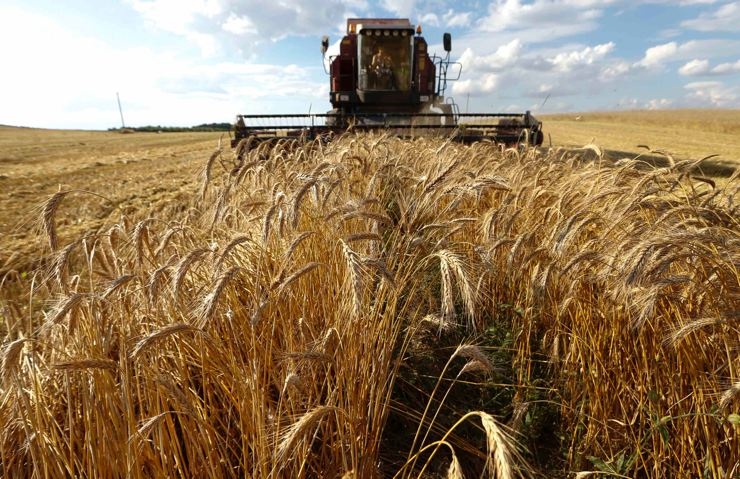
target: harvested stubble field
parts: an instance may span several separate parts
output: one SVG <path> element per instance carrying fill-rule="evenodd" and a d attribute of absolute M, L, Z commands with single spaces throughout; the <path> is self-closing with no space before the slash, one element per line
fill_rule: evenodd
<path fill-rule="evenodd" d="M 740 110 L 671 110 L 667 111 L 638 111 L 544 116 L 545 132 L 551 136 L 554 145 L 580 147 L 589 143 L 594 143 L 608 150 L 606 154 L 609 158 L 634 157 L 636 153 L 665 164 L 666 155 L 679 159 L 699 159 L 712 155 L 718 155 L 704 165 L 707 173 L 725 177 L 740 161 Z M 645 146 L 663 153 L 657 155 L 644 148 Z"/>
<path fill-rule="evenodd" d="M 257 148 L 240 160 L 216 148 L 217 134 L 123 135 L 0 129 L 3 170 L 1 328 L 3 339 L 0 399 L 0 458 L 4 477 L 542 477 L 608 475 L 615 477 L 736 477 L 740 472 L 740 238 L 738 180 L 731 157 L 698 161 L 656 154 L 613 158 L 597 149 L 502 150 L 488 144 L 460 145 L 440 139 L 399 140 L 381 135 L 347 136 L 329 144 L 298 145 L 291 142 Z M 29 141 L 32 135 L 46 135 L 43 143 Z"/>

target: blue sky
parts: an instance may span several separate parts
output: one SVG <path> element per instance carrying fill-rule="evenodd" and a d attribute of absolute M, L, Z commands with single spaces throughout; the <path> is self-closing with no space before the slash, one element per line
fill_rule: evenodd
<path fill-rule="evenodd" d="M 453 33 L 452 57 L 463 65 L 462 76 L 448 92 L 465 112 L 530 111 L 544 113 L 660 108 L 740 108 L 740 1 L 712 0 L 394 0 L 369 1 L 363 0 L 162 0 L 3 0 L 0 9 L 0 124 L 35 127 L 100 129 L 121 126 L 115 94 L 120 93 L 126 125 L 188 125 L 233 121 L 236 113 L 322 112 L 329 109 L 327 80 L 319 49 L 321 35 L 330 35 L 333 51 L 344 32 L 347 17 L 404 17 L 421 26 L 433 52 L 441 53 L 442 33 Z"/>

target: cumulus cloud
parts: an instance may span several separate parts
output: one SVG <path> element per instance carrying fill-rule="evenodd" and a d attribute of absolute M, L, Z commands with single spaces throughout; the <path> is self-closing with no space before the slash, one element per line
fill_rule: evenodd
<path fill-rule="evenodd" d="M 740 41 L 734 40 L 723 40 L 711 39 L 709 40 L 693 40 L 682 43 L 672 42 L 667 43 L 648 48 L 641 60 L 635 63 L 635 66 L 650 69 L 660 69 L 670 62 L 691 60 L 698 57 L 704 58 L 716 56 L 720 52 L 724 55 L 730 55 L 740 53 Z"/>
<path fill-rule="evenodd" d="M 418 18 L 422 25 L 435 26 L 435 27 L 440 26 L 449 28 L 464 27 L 469 25 L 471 21 L 471 12 L 457 12 L 452 9 L 450 9 L 441 16 L 436 13 L 430 12 L 424 14 Z"/>
<path fill-rule="evenodd" d="M 223 23 L 222 26 L 223 30 L 235 35 L 254 34 L 258 33 L 256 27 L 250 18 L 242 15 L 238 15 L 232 12 Z"/>
<path fill-rule="evenodd" d="M 130 5 L 145 18 L 158 28 L 174 33 L 184 35 L 189 33 L 192 25 L 198 17 L 211 18 L 217 17 L 223 13 L 224 7 L 220 2 L 212 0 L 127 0 Z"/>
<path fill-rule="evenodd" d="M 714 76 L 734 74 L 740 72 L 740 60 L 733 63 L 722 63 L 710 68 L 710 63 L 707 59 L 701 60 L 695 59 L 686 63 L 679 69 L 679 73 L 684 76 L 706 76 L 710 75 Z"/>
<path fill-rule="evenodd" d="M 0 123 L 48 127 L 104 128 L 119 125 L 119 119 L 116 101 L 116 91 L 120 93 L 127 125 L 157 124 L 189 126 L 212 121 L 230 121 L 237 112 L 277 112 L 287 100 L 302 99 L 306 105 L 327 100 L 328 86 L 324 76 L 315 81 L 309 69 L 293 65 L 271 65 L 229 61 L 204 62 L 199 58 L 187 58 L 167 49 L 156 50 L 148 46 L 129 46 L 118 48 L 67 28 L 61 23 L 41 15 L 0 7 L 0 44 L 22 44 L 23 48 L 0 49 L 0 63 L 12 66 L 23 74 L 3 75 L 0 79 Z M 32 91 L 34 95 L 17 95 L 23 91 Z M 37 34 L 39 30 L 45 32 L 43 38 Z M 50 37 L 54 38 L 53 43 L 45 40 Z"/>
<path fill-rule="evenodd" d="M 616 44 L 612 42 L 594 45 L 571 44 L 539 51 L 525 44 L 522 40 L 516 38 L 500 46 L 491 53 L 478 54 L 471 48 L 466 49 L 460 57 L 465 80 L 457 82 L 452 89 L 453 94 L 487 97 L 499 104 L 514 98 L 528 98 L 535 103 L 527 107 L 536 112 L 546 104 L 550 108 L 567 104 L 557 99 L 566 97 L 575 98 L 591 95 L 596 96 L 608 89 L 607 85 L 625 77 L 633 72 L 632 63 L 615 57 Z M 495 75 L 495 83 L 489 75 Z"/>
<path fill-rule="evenodd" d="M 629 70 L 629 64 L 613 59 L 606 61 L 615 48 L 615 44 L 610 42 L 593 46 L 567 46 L 557 50 L 548 56 L 528 56 L 524 54 L 525 47 L 521 40 L 516 38 L 503 45 L 499 46 L 493 53 L 486 55 L 478 55 L 470 48 L 466 49 L 460 57 L 459 61 L 467 71 L 482 72 L 498 72 L 509 71 L 514 68 L 529 71 L 534 75 L 546 72 L 567 73 L 577 72 L 584 73 L 584 69 L 588 68 L 592 71 L 598 71 L 602 68 L 605 73 L 604 78 L 618 76 Z"/>
<path fill-rule="evenodd" d="M 364 11 L 368 4 L 361 0 L 324 0 L 318 3 L 312 0 L 283 0 L 279 2 L 264 2 L 260 0 L 126 0 L 129 5 L 156 28 L 183 36 L 200 46 L 205 55 L 214 54 L 220 44 L 239 44 L 247 57 L 251 54 L 251 47 L 284 38 L 289 35 L 312 35 L 316 36 L 343 28 L 345 18 L 353 15 L 352 10 Z M 406 0 L 402 2 L 388 2 L 388 8 L 397 13 L 414 8 L 414 0 Z"/>
<path fill-rule="evenodd" d="M 499 76 L 490 72 L 475 79 L 468 79 L 454 83 L 452 91 L 454 94 L 461 95 L 469 95 L 475 97 L 480 96 L 494 92 L 499 85 Z"/>
<path fill-rule="evenodd" d="M 423 25 L 432 26 L 436 26 L 434 27 L 440 26 L 440 20 L 439 16 L 435 13 L 426 13 L 419 17 L 419 22 Z"/>
<path fill-rule="evenodd" d="M 652 110 L 656 110 L 668 108 L 674 104 L 673 100 L 664 98 L 658 99 L 652 99 L 645 103 L 645 108 Z"/>
<path fill-rule="evenodd" d="M 637 108 L 655 108 L 671 106 L 740 106 L 740 87 L 734 87 L 740 68 L 740 37 L 721 33 L 737 31 L 739 0 L 529 0 L 438 0 L 426 3 L 415 0 L 323 0 L 281 0 L 273 3 L 256 0 L 123 0 L 136 14 L 136 35 L 114 47 L 107 38 L 88 38 L 41 14 L 39 19 L 7 16 L 8 7 L 0 6 L 0 40 L 5 44 L 23 44 L 23 49 L 0 49 L 0 63 L 20 68 L 23 73 L 0 76 L 1 120 L 8 117 L 9 106 L 16 100 L 11 92 L 30 88 L 36 92 L 27 102 L 58 109 L 73 118 L 89 113 L 93 100 L 107 104 L 99 115 L 117 118 L 115 91 L 120 88 L 130 121 L 147 123 L 178 124 L 232 118 L 234 113 L 299 111 L 305 105 L 328 105 L 328 82 L 320 66 L 280 65 L 289 62 L 305 62 L 297 55 L 287 60 L 285 51 L 295 45 L 287 42 L 276 45 L 279 55 L 270 50 L 272 43 L 288 36 L 310 36 L 317 45 L 320 35 L 331 34 L 333 42 L 329 53 L 336 53 L 347 16 L 406 16 L 437 38 L 442 28 L 453 30 L 464 77 L 446 92 L 477 98 L 477 104 L 502 110 L 517 105 L 541 106 L 547 97 L 547 108 L 614 108 L 624 94 L 645 96 L 619 103 Z M 611 35 L 609 16 L 620 14 L 619 9 L 640 9 L 647 3 L 664 9 L 694 6 L 681 12 L 703 12 L 682 23 L 657 23 L 653 38 L 674 27 L 676 36 L 650 44 L 645 38 L 633 38 L 644 49 L 633 55 Z M 36 42 L 28 25 L 34 25 L 55 42 Z M 583 34 L 598 30 L 600 41 L 584 45 Z M 25 106 L 30 118 L 38 118 L 38 108 Z M 693 80 L 681 90 L 676 78 Z M 201 58 L 192 57 L 193 44 L 201 50 Z M 713 31 L 714 35 L 696 34 L 696 31 Z M 152 28 L 141 29 L 141 18 Z M 239 52 L 250 61 L 239 61 Z M 726 82 L 692 81 L 721 79 Z M 47 72 L 56 72 L 51 82 Z M 442 49 L 437 43 L 429 51 Z M 660 83 L 660 94 L 652 85 Z"/>
<path fill-rule="evenodd" d="M 22 11 L 0 9 L 0 43 L 4 45 L 22 45 L 23 48 L 0 48 L 0 63 L 18 71 L 23 74 L 5 74 L 0 80 L 0 102 L 3 106 L 2 116 L 19 112 L 39 116 L 39 110 L 66 110 L 82 103 L 88 104 L 91 98 L 114 98 L 116 89 L 127 88 L 139 90 L 143 96 L 150 96 L 157 89 L 152 79 L 164 74 L 177 75 L 180 71 L 171 54 L 163 52 L 157 53 L 148 48 L 136 47 L 117 50 L 96 39 L 74 32 L 46 17 Z M 33 97 L 19 98 L 16 92 L 33 91 Z M 38 124 L 39 118 L 35 121 L 19 124 Z M 44 36 L 38 36 L 37 31 L 44 31 Z M 54 38 L 51 43 L 46 38 Z"/>
<path fill-rule="evenodd" d="M 645 109 L 650 110 L 655 110 L 669 108 L 676 106 L 676 100 L 665 98 L 656 98 L 645 100 L 631 97 L 629 98 L 621 98 L 618 102 L 617 109 L 622 110 L 641 110 Z"/>
<path fill-rule="evenodd" d="M 711 32 L 722 31 L 733 32 L 737 32 L 740 21 L 740 2 L 736 1 L 719 6 L 715 11 L 704 13 L 694 19 L 685 21 L 681 23 L 683 27 L 700 31 Z"/>
<path fill-rule="evenodd" d="M 523 46 L 520 40 L 515 39 L 507 44 L 500 46 L 494 53 L 484 56 L 479 56 L 474 53 L 472 49 L 467 48 L 458 60 L 466 70 L 470 70 L 474 72 L 496 72 L 513 66 L 518 60 L 522 51 Z"/>
<path fill-rule="evenodd" d="M 454 10 L 450 9 L 443 15 L 444 25 L 448 27 L 464 27 L 469 25 L 471 21 L 471 12 L 455 12 Z"/>
<path fill-rule="evenodd" d="M 709 60 L 701 60 L 695 59 L 690 61 L 685 64 L 678 70 L 681 75 L 688 76 L 702 75 L 707 73 L 709 70 Z"/>
<path fill-rule="evenodd" d="M 651 68 L 664 65 L 663 63 L 675 57 L 678 50 L 678 44 L 675 42 L 668 43 L 649 48 L 646 51 L 642 60 L 636 64 L 647 68 Z"/>
<path fill-rule="evenodd" d="M 558 54 L 550 60 L 555 70 L 563 72 L 569 72 L 583 65 L 591 65 L 603 59 L 614 50 L 615 45 L 612 41 L 605 44 L 601 44 L 594 47 L 587 47 L 579 51 L 572 51 Z"/>
<path fill-rule="evenodd" d="M 416 13 L 416 0 L 382 0 L 381 5 L 384 9 L 397 15 L 401 17 L 411 17 Z"/>
<path fill-rule="evenodd" d="M 693 82 L 685 85 L 685 89 L 688 90 L 688 99 L 695 104 L 704 105 L 709 105 L 724 108 L 736 108 L 740 107 L 740 87 L 736 86 L 729 86 L 722 82 L 718 81 L 705 81 L 703 82 Z"/>
<path fill-rule="evenodd" d="M 525 30 L 533 32 L 537 30 L 548 32 L 552 35 L 559 36 L 592 30 L 598 27 L 597 21 L 603 14 L 603 8 L 617 2 L 608 0 L 536 0 L 531 3 L 524 3 L 520 0 L 498 0 L 490 4 L 486 16 L 480 20 L 479 26 L 485 30 L 494 32 L 506 30 Z"/>
<path fill-rule="evenodd" d="M 615 59 L 603 65 L 598 78 L 603 82 L 607 83 L 626 76 L 633 70 L 631 64 L 627 61 Z"/>
<path fill-rule="evenodd" d="M 736 73 L 740 72 L 740 60 L 733 63 L 722 63 L 711 69 L 711 73 L 719 75 Z"/>
<path fill-rule="evenodd" d="M 712 5 L 718 2 L 720 0 L 648 0 L 644 3 L 657 4 L 665 4 L 683 6 L 708 5 Z"/>

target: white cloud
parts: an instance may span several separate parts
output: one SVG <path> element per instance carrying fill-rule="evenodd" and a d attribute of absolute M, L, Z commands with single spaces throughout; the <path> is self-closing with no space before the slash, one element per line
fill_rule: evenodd
<path fill-rule="evenodd" d="M 714 74 L 718 74 L 718 75 L 735 73 L 740 72 L 740 60 L 733 63 L 723 63 L 718 65 L 710 70 Z"/>
<path fill-rule="evenodd" d="M 435 26 L 435 27 L 440 25 L 440 20 L 438 15 L 434 13 L 427 13 L 419 17 L 419 21 L 422 25 L 431 26 Z"/>
<path fill-rule="evenodd" d="M 464 51 L 459 60 L 465 69 L 474 72 L 496 72 L 510 67 L 516 63 L 520 56 L 523 46 L 520 40 L 515 39 L 507 44 L 501 46 L 492 54 L 485 56 L 477 56 L 470 47 Z"/>
<path fill-rule="evenodd" d="M 381 0 L 381 6 L 386 10 L 392 12 L 397 15 L 401 17 L 407 17 L 411 18 L 416 13 L 416 0 Z"/>
<path fill-rule="evenodd" d="M 661 66 L 664 62 L 673 58 L 678 50 L 678 44 L 675 42 L 668 43 L 649 48 L 646 51 L 642 60 L 637 63 L 637 65 L 650 68 Z"/>
<path fill-rule="evenodd" d="M 693 82 L 685 85 L 685 89 L 689 91 L 688 97 L 691 102 L 701 105 L 707 105 L 724 108 L 740 108 L 740 87 L 736 86 L 728 86 L 722 82 L 716 81 L 706 81 L 704 82 Z"/>
<path fill-rule="evenodd" d="M 242 15 L 238 15 L 232 12 L 222 24 L 222 27 L 224 31 L 237 35 L 250 34 L 256 34 L 257 30 L 252 21 L 247 17 Z"/>
<path fill-rule="evenodd" d="M 294 65 L 274 65 L 237 62 L 205 62 L 198 58 L 182 58 L 166 50 L 156 51 L 147 47 L 114 48 L 95 39 L 75 33 L 62 25 L 41 15 L 0 7 L 0 43 L 23 45 L 23 48 L 0 49 L 0 63 L 6 66 L 6 74 L 0 77 L 0 123 L 19 125 L 49 127 L 103 128 L 119 125 L 116 92 L 120 92 L 126 123 L 130 125 L 162 124 L 188 126 L 211 121 L 230 121 L 237 112 L 280 112 L 281 108 L 292 111 L 294 107 L 282 107 L 288 100 L 304 104 L 326 102 L 329 82 L 313 80 L 310 70 Z"/>
<path fill-rule="evenodd" d="M 624 60 L 614 60 L 604 64 L 600 71 L 599 78 L 602 82 L 610 82 L 628 75 L 632 70 L 632 65 Z"/>
<path fill-rule="evenodd" d="M 656 110 L 668 108 L 673 105 L 673 101 L 669 99 L 663 98 L 658 99 L 651 99 L 645 104 L 645 108 L 652 110 Z"/>
<path fill-rule="evenodd" d="M 320 66 L 288 49 L 305 50 L 299 42 L 315 42 L 325 33 L 333 36 L 330 51 L 336 54 L 347 17 L 407 15 L 414 24 L 418 21 L 436 38 L 443 28 L 454 29 L 464 80 L 453 83 L 447 93 L 475 96 L 478 106 L 500 110 L 536 103 L 534 110 L 546 100 L 547 108 L 614 108 L 626 91 L 642 97 L 620 103 L 642 109 L 672 106 L 739 106 L 740 92 L 735 86 L 740 70 L 740 37 L 720 32 L 737 32 L 739 1 L 720 0 L 498 0 L 458 2 L 447 0 L 424 3 L 417 0 L 369 2 L 365 0 L 274 0 L 123 0 L 133 21 L 131 35 L 114 47 L 109 38 L 84 35 L 42 13 L 24 15 L 0 5 L 0 43 L 20 47 L 0 49 L 4 75 L 0 77 L 0 122 L 44 126 L 114 126 L 118 120 L 115 92 L 120 91 L 128 124 L 192 124 L 210 121 L 230 121 L 235 113 L 307 111 L 310 104 L 328 107 L 328 82 Z M 687 4 L 704 13 L 682 24 L 656 21 L 652 39 L 674 27 L 677 36 L 651 45 L 646 38 L 633 38 L 644 50 L 630 58 L 620 57 L 630 46 L 620 44 L 607 28 L 614 26 L 606 14 L 619 14 L 614 7 L 628 9 L 649 3 L 668 9 Z M 676 79 L 716 79 L 725 74 L 726 82 L 692 82 L 682 89 Z M 599 29 L 599 44 L 582 44 L 583 34 Z M 273 41 L 294 36 L 272 50 Z M 200 58 L 192 57 L 193 44 L 201 50 Z M 430 51 L 441 50 L 440 44 L 430 44 Z M 692 33 L 714 29 L 712 35 Z M 239 58 L 240 51 L 248 60 L 245 65 Z M 631 34 L 625 25 L 621 34 Z"/>
<path fill-rule="evenodd" d="M 630 97 L 632 98 L 622 98 L 618 100 L 617 107 L 618 110 L 631 110 L 643 108 L 643 106 L 640 100 L 636 98 Z"/>
<path fill-rule="evenodd" d="M 717 3 L 718 0 L 648 0 L 644 3 L 655 4 L 663 4 L 683 6 L 706 5 L 711 5 Z"/>
<path fill-rule="evenodd" d="M 713 32 L 722 31 L 733 32 L 737 32 L 740 21 L 740 2 L 736 1 L 722 5 L 715 11 L 711 13 L 704 13 L 695 19 L 685 21 L 680 24 L 684 27 L 700 31 Z"/>
<path fill-rule="evenodd" d="M 524 44 L 522 40 L 516 38 L 502 45 L 492 53 L 479 55 L 470 47 L 458 58 L 463 67 L 464 80 L 453 85 L 452 93 L 458 97 L 465 95 L 488 98 L 491 102 L 501 105 L 514 98 L 530 100 L 523 102 L 533 111 L 537 111 L 545 105 L 550 109 L 569 104 L 557 99 L 567 97 L 580 101 L 587 96 L 596 97 L 613 88 L 610 84 L 627 77 L 634 71 L 630 62 L 613 57 L 617 45 L 612 42 L 594 45 L 569 44 L 559 47 L 536 51 Z M 491 82 L 490 74 L 495 74 L 497 81 Z"/>
<path fill-rule="evenodd" d="M 471 21 L 471 12 L 456 12 L 450 9 L 443 15 L 444 25 L 451 28 L 458 27 L 464 27 L 469 25 Z"/>
<path fill-rule="evenodd" d="M 431 12 L 426 13 L 417 18 L 422 26 L 428 26 L 454 28 L 458 28 L 468 26 L 471 21 L 471 12 L 457 12 L 452 9 L 448 9 L 441 17 L 437 13 Z"/>
<path fill-rule="evenodd" d="M 688 76 L 693 76 L 706 74 L 709 70 L 709 60 L 701 60 L 695 59 L 690 61 L 685 64 L 678 70 L 681 75 Z"/>
<path fill-rule="evenodd" d="M 665 64 L 677 61 L 687 61 L 698 57 L 703 58 L 710 58 L 719 55 L 732 55 L 740 52 L 740 41 L 736 40 L 725 40 L 711 39 L 709 40 L 691 40 L 680 44 L 676 42 L 671 42 L 655 46 L 647 49 L 642 59 L 635 64 L 635 66 L 650 69 L 659 69 L 665 66 Z"/>
<path fill-rule="evenodd" d="M 344 29 L 344 20 L 353 14 L 348 10 L 356 9 L 362 12 L 368 8 L 365 0 L 324 0 L 318 3 L 312 0 L 285 0 L 264 2 L 260 0 L 125 0 L 157 29 L 183 36 L 199 46 L 206 57 L 223 50 L 224 45 L 240 50 L 248 57 L 252 55 L 254 47 L 292 35 L 299 36 L 316 36 Z M 389 7 L 399 12 L 409 8 L 413 10 L 414 0 L 405 0 L 399 3 L 387 1 Z"/>
<path fill-rule="evenodd" d="M 572 51 L 558 54 L 553 58 L 548 61 L 554 66 L 555 70 L 563 72 L 569 72 L 584 65 L 591 65 L 603 59 L 614 50 L 615 45 L 612 41 L 605 44 L 601 44 L 594 47 L 587 47 L 579 51 Z"/>
<path fill-rule="evenodd" d="M 670 108 L 676 106 L 677 102 L 672 99 L 664 98 L 656 98 L 645 100 L 632 97 L 633 98 L 621 98 L 618 102 L 617 109 L 622 110 L 656 110 Z"/>
<path fill-rule="evenodd" d="M 686 76 L 716 76 L 733 74 L 740 72 L 740 60 L 733 63 L 722 63 L 710 68 L 710 62 L 707 60 L 693 60 L 688 62 L 679 69 L 679 74 Z"/>
<path fill-rule="evenodd" d="M 554 89 L 554 87 L 552 84 L 542 83 L 544 84 L 540 84 L 537 88 L 538 93 L 543 94 L 547 94 L 551 93 Z"/>
<path fill-rule="evenodd" d="M 95 39 L 74 33 L 46 17 L 17 10 L 5 10 L 0 15 L 0 43 L 4 45 L 22 45 L 22 48 L 0 48 L 0 64 L 4 64 L 6 73 L 0 77 L 0 102 L 3 106 L 0 112 L 0 122 L 9 122 L 8 117 L 16 116 L 15 124 L 37 124 L 49 119 L 43 111 L 51 112 L 69 109 L 70 105 L 82 103 L 88 105 L 93 98 L 102 101 L 106 98 L 110 99 L 110 107 L 114 106 L 116 90 L 126 88 L 135 88 L 147 94 L 154 89 L 150 81 L 151 73 L 171 64 L 172 57 L 166 54 L 155 55 L 150 49 L 138 48 L 115 51 Z M 28 92 L 33 94 L 21 96 L 16 92 Z M 37 35 L 40 31 L 44 32 L 43 36 Z"/>
<path fill-rule="evenodd" d="M 453 84 L 452 93 L 458 95 L 469 95 L 475 97 L 480 96 L 494 92 L 499 85 L 499 76 L 490 72 L 489 74 L 482 75 L 475 79 L 467 79 L 463 81 L 458 81 Z"/>
<path fill-rule="evenodd" d="M 591 30 L 597 27 L 595 20 L 601 17 L 603 13 L 603 8 L 617 2 L 608 0 L 536 0 L 531 3 L 524 3 L 520 0 L 498 0 L 489 4 L 488 15 L 480 21 L 480 26 L 488 31 L 519 30 L 525 30 L 562 31 L 562 27 L 574 33 Z"/>

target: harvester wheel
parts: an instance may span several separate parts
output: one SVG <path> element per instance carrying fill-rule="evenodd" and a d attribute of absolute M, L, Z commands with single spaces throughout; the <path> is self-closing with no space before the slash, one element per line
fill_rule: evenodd
<path fill-rule="evenodd" d="M 542 131 L 541 130 L 537 130 L 534 135 L 533 142 L 533 146 L 540 146 L 543 144 L 544 140 L 544 135 Z"/>

